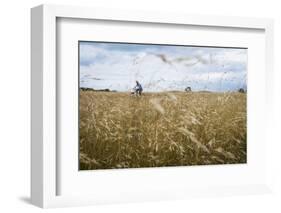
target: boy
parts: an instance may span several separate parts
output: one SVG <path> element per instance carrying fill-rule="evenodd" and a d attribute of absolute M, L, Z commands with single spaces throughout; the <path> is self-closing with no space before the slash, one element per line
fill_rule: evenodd
<path fill-rule="evenodd" d="M 141 96 L 143 89 L 141 85 L 137 80 L 136 82 L 136 87 L 135 85 L 134 89 L 136 93 L 136 94 Z"/>

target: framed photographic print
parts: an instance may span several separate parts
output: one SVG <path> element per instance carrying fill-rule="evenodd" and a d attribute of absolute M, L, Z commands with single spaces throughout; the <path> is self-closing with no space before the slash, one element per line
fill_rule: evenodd
<path fill-rule="evenodd" d="M 271 96 L 273 72 L 273 24 L 271 19 L 204 16 L 197 16 L 182 14 L 166 14 L 135 11 L 102 10 L 93 8 L 89 8 L 43 5 L 32 9 L 32 29 L 31 33 L 32 49 L 32 128 L 31 197 L 34 204 L 43 207 L 85 205 L 102 203 L 135 202 L 147 200 L 160 200 L 204 196 L 263 193 L 270 191 L 270 162 L 269 157 L 270 143 L 272 96 Z"/>
<path fill-rule="evenodd" d="M 220 47 L 169 45 L 159 44 L 141 44 L 85 41 L 79 41 L 79 72 L 80 76 L 79 99 L 79 165 L 81 170 L 154 167 L 223 164 L 242 164 L 247 162 L 247 128 L 246 124 L 247 114 L 247 48 L 241 47 Z"/>

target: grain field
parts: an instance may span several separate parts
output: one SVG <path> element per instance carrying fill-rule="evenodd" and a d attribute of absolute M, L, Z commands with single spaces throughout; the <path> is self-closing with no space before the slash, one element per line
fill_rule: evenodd
<path fill-rule="evenodd" d="M 128 168 L 199 165 L 246 163 L 247 156 L 246 143 L 247 134 L 246 127 L 246 93 L 241 93 L 179 92 L 146 93 L 140 97 L 131 96 L 129 93 L 115 92 L 80 91 L 79 135 L 80 163 L 80 170 Z"/>

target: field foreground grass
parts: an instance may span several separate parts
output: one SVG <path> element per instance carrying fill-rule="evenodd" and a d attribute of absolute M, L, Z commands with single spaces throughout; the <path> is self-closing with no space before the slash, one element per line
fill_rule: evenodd
<path fill-rule="evenodd" d="M 80 151 L 79 162 L 81 170 L 120 168 L 156 167 L 169 166 L 200 165 L 246 163 L 246 140 L 247 136 L 246 125 L 246 94 L 240 93 L 208 93 L 192 92 L 188 93 L 180 92 L 146 93 L 140 97 L 131 96 L 127 93 L 108 92 L 80 91 L 80 138 L 79 145 Z"/>

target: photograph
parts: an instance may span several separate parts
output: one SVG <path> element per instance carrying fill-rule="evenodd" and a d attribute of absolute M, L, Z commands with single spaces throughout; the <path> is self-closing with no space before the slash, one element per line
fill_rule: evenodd
<path fill-rule="evenodd" d="M 79 136 L 78 142 L 79 150 L 79 170 L 95 170 L 110 169 L 191 166 L 208 165 L 243 164 L 247 163 L 247 65 L 248 49 L 244 47 L 169 44 L 128 43 L 101 41 L 78 41 L 78 50 L 79 110 L 78 114 Z"/>

